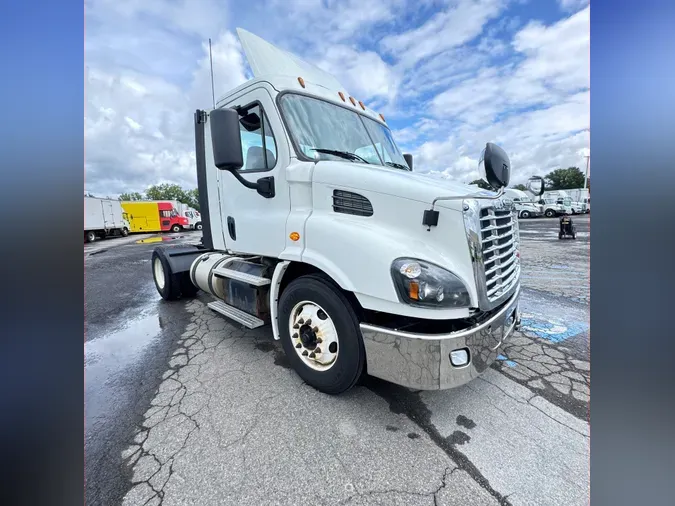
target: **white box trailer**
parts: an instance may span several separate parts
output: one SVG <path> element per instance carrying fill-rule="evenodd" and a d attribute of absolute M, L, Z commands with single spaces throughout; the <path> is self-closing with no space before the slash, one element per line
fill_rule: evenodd
<path fill-rule="evenodd" d="M 85 242 L 93 242 L 97 237 L 102 238 L 115 235 L 126 236 L 128 235 L 130 227 L 123 210 L 121 204 L 118 200 L 84 196 L 84 238 Z"/>
<path fill-rule="evenodd" d="M 564 191 L 571 197 L 573 202 L 578 202 L 581 208 L 581 212 L 586 213 L 590 213 L 590 192 L 588 188 L 580 188 L 576 189 L 569 189 Z"/>
<path fill-rule="evenodd" d="M 353 387 L 364 373 L 411 388 L 428 390 L 451 388 L 467 383 L 490 367 L 519 324 L 520 268 L 518 220 L 502 196 L 510 178 L 510 160 L 502 148 L 487 142 L 478 168 L 495 191 L 479 191 L 466 185 L 414 172 L 412 156 L 401 153 L 383 116 L 351 96 L 333 76 L 243 30 L 236 29 L 254 77 L 220 99 L 213 110 L 196 110 L 194 118 L 196 165 L 203 230 L 202 244 L 191 246 L 159 246 L 152 253 L 151 263 L 156 289 L 165 301 L 191 297 L 200 289 L 214 297 L 207 307 L 251 329 L 269 324 L 273 338 L 279 340 L 293 368 L 306 383 L 323 392 L 336 395 Z"/>

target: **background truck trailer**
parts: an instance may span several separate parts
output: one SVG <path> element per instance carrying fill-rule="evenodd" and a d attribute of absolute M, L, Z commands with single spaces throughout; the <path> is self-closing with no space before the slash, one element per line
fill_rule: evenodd
<path fill-rule="evenodd" d="M 84 197 L 84 238 L 86 242 L 92 242 L 98 237 L 102 238 L 115 235 L 127 236 L 130 230 L 130 225 L 127 220 L 123 209 L 119 201 L 111 199 L 104 199 L 92 197 Z"/>
<path fill-rule="evenodd" d="M 122 209 L 127 213 L 131 232 L 179 232 L 188 226 L 188 219 L 179 215 L 178 211 L 170 201 L 121 201 Z"/>

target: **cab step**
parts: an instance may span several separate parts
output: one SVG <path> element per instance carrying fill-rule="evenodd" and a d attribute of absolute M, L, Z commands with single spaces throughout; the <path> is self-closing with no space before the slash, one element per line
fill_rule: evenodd
<path fill-rule="evenodd" d="M 264 321 L 239 309 L 229 305 L 222 301 L 215 301 L 208 304 L 207 306 L 211 309 L 237 322 L 250 329 L 257 328 L 264 325 Z"/>
<path fill-rule="evenodd" d="M 257 287 L 267 285 L 271 283 L 271 279 L 227 268 L 227 265 L 213 270 L 213 275 L 222 278 L 237 280 Z"/>

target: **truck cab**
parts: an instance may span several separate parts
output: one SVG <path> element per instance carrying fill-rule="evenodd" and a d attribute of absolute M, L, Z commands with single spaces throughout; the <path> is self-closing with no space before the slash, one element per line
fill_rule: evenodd
<path fill-rule="evenodd" d="M 539 217 L 543 215 L 544 211 L 541 205 L 534 203 L 530 197 L 523 191 L 515 189 L 505 189 L 505 197 L 510 199 L 513 203 L 516 213 L 519 218 L 524 218 Z"/>
<path fill-rule="evenodd" d="M 364 373 L 415 389 L 451 388 L 466 383 L 488 368 L 519 323 L 520 259 L 517 219 L 502 197 L 511 173 L 508 157 L 500 147 L 488 142 L 481 156 L 480 168 L 495 191 L 476 191 L 468 186 L 414 172 L 412 156 L 401 153 L 383 116 L 350 95 L 333 76 L 241 29 L 236 30 L 255 77 L 227 94 L 210 110 L 195 111 L 195 143 L 203 240 L 199 246 L 154 249 L 152 263 L 157 292 L 167 300 L 192 296 L 199 288 L 215 297 L 208 307 L 251 329 L 269 324 L 274 339 L 279 339 L 292 366 L 304 381 L 323 392 L 336 394 L 350 389 Z"/>

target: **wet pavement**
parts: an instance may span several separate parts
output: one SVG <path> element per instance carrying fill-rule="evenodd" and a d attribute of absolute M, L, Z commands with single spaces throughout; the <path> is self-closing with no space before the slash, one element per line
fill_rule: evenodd
<path fill-rule="evenodd" d="M 338 504 L 579 505 L 589 503 L 589 436 L 588 415 L 590 379 L 588 322 L 589 308 L 589 216 L 575 217 L 579 238 L 558 241 L 556 219 L 521 220 L 521 255 L 523 263 L 523 328 L 507 343 L 494 367 L 464 387 L 442 392 L 416 392 L 371 378 L 339 398 L 323 395 L 304 384 L 288 366 L 279 343 L 272 340 L 268 327 L 248 331 L 206 308 L 211 298 L 201 292 L 194 300 L 163 303 L 154 289 L 149 262 L 154 243 L 127 242 L 85 258 L 86 290 L 85 396 L 87 504 Z M 191 231 L 171 243 L 198 242 L 198 234 Z"/>

